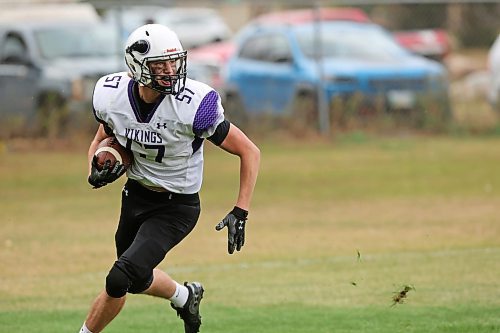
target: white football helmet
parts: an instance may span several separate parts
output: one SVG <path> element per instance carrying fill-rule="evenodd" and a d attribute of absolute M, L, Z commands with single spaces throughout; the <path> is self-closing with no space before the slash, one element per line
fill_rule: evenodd
<path fill-rule="evenodd" d="M 158 24 L 148 24 L 140 27 L 131 33 L 127 40 L 125 47 L 125 61 L 132 74 L 134 80 L 163 94 L 176 94 L 182 91 L 184 88 L 186 77 L 186 69 L 187 51 L 184 51 L 182 46 L 175 32 L 165 26 Z M 152 70 L 151 63 L 160 63 L 160 72 Z M 161 69 L 168 66 L 173 68 L 169 73 L 161 72 Z"/>

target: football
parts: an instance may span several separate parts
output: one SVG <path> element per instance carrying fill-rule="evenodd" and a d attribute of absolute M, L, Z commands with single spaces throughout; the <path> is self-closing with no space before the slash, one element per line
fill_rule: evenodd
<path fill-rule="evenodd" d="M 96 156 L 97 163 L 97 167 L 100 171 L 107 161 L 109 161 L 111 167 L 113 167 L 117 161 L 124 165 L 127 170 L 133 161 L 133 156 L 132 152 L 128 150 L 119 143 L 115 136 L 104 138 L 101 142 L 100 142 L 94 155 Z"/>

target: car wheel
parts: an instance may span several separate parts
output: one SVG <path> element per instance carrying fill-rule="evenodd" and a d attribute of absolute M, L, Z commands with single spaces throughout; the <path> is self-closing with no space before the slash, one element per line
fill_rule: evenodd
<path fill-rule="evenodd" d="M 312 128 L 316 128 L 318 123 L 318 104 L 317 95 L 315 91 L 303 91 L 296 94 L 292 104 L 292 120 L 302 126 Z"/>
<path fill-rule="evenodd" d="M 63 134 L 68 122 L 69 114 L 67 104 L 64 98 L 55 92 L 49 92 L 42 95 L 39 99 L 37 114 L 37 119 L 36 130 L 39 135 L 43 137 L 54 138 Z"/>

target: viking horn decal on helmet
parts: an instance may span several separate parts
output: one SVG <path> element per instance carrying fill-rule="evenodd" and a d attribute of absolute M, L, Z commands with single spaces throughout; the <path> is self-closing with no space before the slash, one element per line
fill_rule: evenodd
<path fill-rule="evenodd" d="M 127 52 L 129 53 L 134 51 L 139 53 L 142 54 L 147 54 L 150 49 L 150 45 L 148 41 L 146 40 L 139 40 L 134 43 L 131 46 L 127 47 Z"/>

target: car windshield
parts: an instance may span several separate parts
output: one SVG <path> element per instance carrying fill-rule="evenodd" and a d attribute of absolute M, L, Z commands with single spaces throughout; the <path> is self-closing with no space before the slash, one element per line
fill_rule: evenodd
<path fill-rule="evenodd" d="M 321 47 L 316 47 L 318 44 L 315 38 L 315 30 L 311 25 L 310 29 L 304 29 L 297 31 L 297 39 L 303 53 L 308 57 L 313 58 L 319 56 L 326 58 L 343 58 L 369 60 L 389 60 L 402 54 L 408 53 L 401 47 L 387 34 L 382 30 L 374 28 L 358 28 L 350 26 L 334 25 L 321 25 L 320 32 Z"/>
<path fill-rule="evenodd" d="M 110 56 L 117 55 L 119 46 L 116 35 L 113 29 L 107 29 L 100 26 L 86 27 L 82 31 L 82 27 L 70 26 L 70 27 L 47 28 L 41 29 L 34 34 L 42 56 L 47 59 L 62 58 L 66 57 L 70 58 L 77 57 L 91 57 Z"/>

